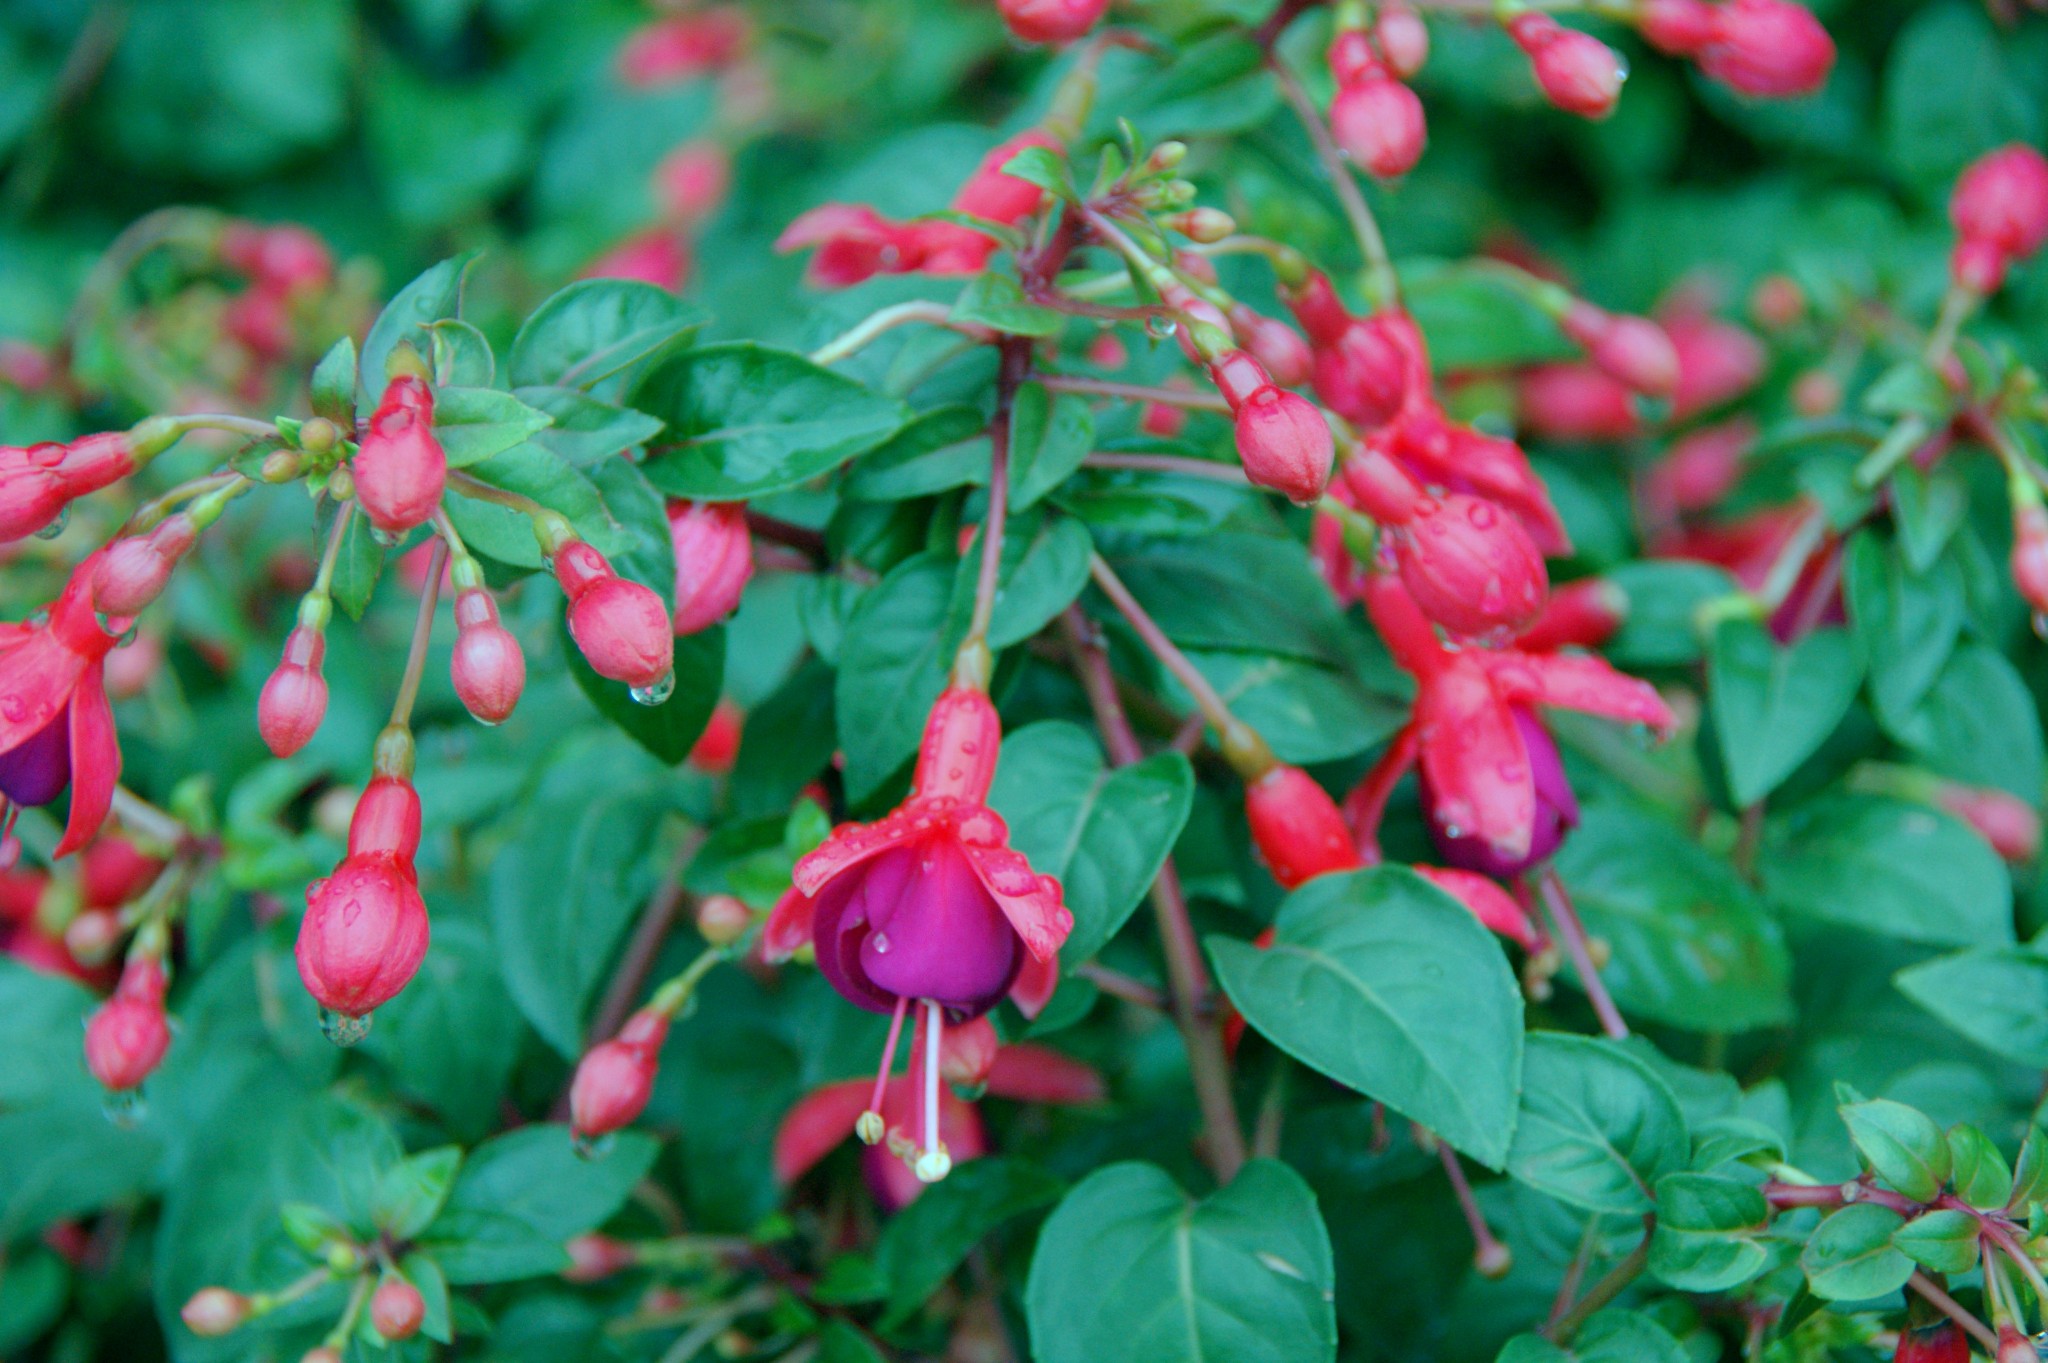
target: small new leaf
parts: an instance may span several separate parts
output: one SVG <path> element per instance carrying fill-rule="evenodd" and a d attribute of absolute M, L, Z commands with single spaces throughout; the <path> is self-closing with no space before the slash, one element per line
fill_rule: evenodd
<path fill-rule="evenodd" d="M 1002 168 L 1005 174 L 1027 181 L 1070 201 L 1077 196 L 1066 160 L 1045 147 L 1031 146 L 1017 153 Z"/>
<path fill-rule="evenodd" d="M 1930 1202 L 1938 1196 L 1952 1169 L 1948 1141 L 1933 1119 L 1909 1106 L 1886 1099 L 1847 1104 L 1839 1110 L 1856 1146 L 1880 1181 L 1915 1201 Z"/>

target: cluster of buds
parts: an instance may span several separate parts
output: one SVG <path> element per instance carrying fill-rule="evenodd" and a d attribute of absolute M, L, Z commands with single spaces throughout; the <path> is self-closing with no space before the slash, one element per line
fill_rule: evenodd
<path fill-rule="evenodd" d="M 1109 7 L 1109 0 L 996 0 L 996 7 L 1009 32 L 1024 43 L 1061 44 L 1071 42 L 1087 35 L 1103 18 Z"/>
<path fill-rule="evenodd" d="M 2048 239 L 2048 159 L 2030 147 L 2015 143 L 1984 155 L 1966 169 L 1953 190 L 1948 210 L 1958 238 L 1951 259 L 1951 274 L 1957 286 L 1982 297 L 1999 290 L 2011 265 L 2036 253 Z"/>
<path fill-rule="evenodd" d="M 1399 4 L 1383 6 L 1369 29 L 1351 7 L 1345 7 L 1326 58 L 1337 87 L 1328 112 L 1332 135 L 1345 156 L 1378 179 L 1395 179 L 1405 175 L 1420 160 L 1428 136 L 1422 101 L 1405 82 L 1419 71 L 1429 52 L 1428 28 L 1412 9 Z"/>
<path fill-rule="evenodd" d="M 9 839 L 4 854 L 11 862 L 0 874 L 0 952 L 35 970 L 68 977 L 101 989 L 112 983 L 115 957 L 126 929 L 127 906 L 153 883 L 165 864 L 125 837 L 105 833 L 91 842 L 74 862 L 48 868 L 32 868 L 12 863 L 20 848 Z"/>
<path fill-rule="evenodd" d="M 776 240 L 778 252 L 815 248 L 807 276 L 814 286 L 844 289 L 879 274 L 971 275 L 984 269 L 998 247 L 996 238 L 954 221 L 932 219 L 900 222 L 885 218 L 866 205 L 831 203 L 812 209 L 795 219 Z M 1037 184 L 1006 173 L 1003 168 L 1020 153 L 1031 147 L 1058 150 L 1059 140 L 1041 128 L 1010 138 L 989 152 L 948 204 L 954 213 L 1011 226 L 1037 211 L 1045 193 Z"/>
<path fill-rule="evenodd" d="M 1704 74 L 1743 95 L 1765 98 L 1800 97 L 1822 88 L 1836 58 L 1835 42 L 1808 9 L 1789 0 L 1636 0 L 1624 16 L 1652 46 L 1667 54 L 1693 59 Z"/>

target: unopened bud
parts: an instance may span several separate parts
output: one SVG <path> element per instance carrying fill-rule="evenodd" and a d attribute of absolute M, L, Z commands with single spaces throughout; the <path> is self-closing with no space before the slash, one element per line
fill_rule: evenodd
<path fill-rule="evenodd" d="M 216 1337 L 228 1334 L 240 1327 L 249 1317 L 251 1304 L 245 1296 L 220 1287 L 207 1287 L 194 1294 L 181 1309 L 180 1315 L 189 1330 L 202 1337 Z"/>
<path fill-rule="evenodd" d="M 425 1315 L 425 1303 L 419 1290 L 402 1277 L 395 1274 L 387 1274 L 373 1293 L 370 1306 L 370 1318 L 373 1329 L 384 1339 L 394 1341 L 409 1339 L 419 1331 Z"/>
<path fill-rule="evenodd" d="M 714 894 L 705 897 L 698 905 L 696 923 L 700 935 L 712 946 L 727 946 L 740 939 L 753 923 L 754 915 L 744 902 L 729 894 Z"/>

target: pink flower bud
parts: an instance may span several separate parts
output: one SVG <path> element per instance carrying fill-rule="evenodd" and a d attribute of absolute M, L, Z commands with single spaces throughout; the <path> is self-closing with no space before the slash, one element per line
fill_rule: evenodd
<path fill-rule="evenodd" d="M 1333 799 L 1304 770 L 1279 763 L 1246 785 L 1246 813 L 1254 846 L 1276 881 L 1290 890 L 1321 874 L 1359 868 L 1362 863 L 1341 813 Z"/>
<path fill-rule="evenodd" d="M 1772 331 L 1784 330 L 1795 325 L 1805 317 L 1807 309 L 1806 292 L 1797 281 L 1785 274 L 1773 274 L 1760 279 L 1750 293 L 1749 302 L 1751 316 L 1759 326 Z"/>
<path fill-rule="evenodd" d="M 1392 74 L 1404 81 L 1416 75 L 1426 62 L 1430 49 L 1430 36 L 1426 23 L 1412 7 L 1397 1 L 1380 6 L 1373 25 L 1372 37 Z"/>
<path fill-rule="evenodd" d="M 384 1339 L 394 1341 L 409 1339 L 419 1331 L 425 1315 L 425 1304 L 421 1293 L 412 1284 L 396 1274 L 386 1274 L 372 1295 L 370 1306 L 370 1318 L 373 1329 Z"/>
<path fill-rule="evenodd" d="M 632 1244 L 598 1233 L 587 1233 L 571 1238 L 564 1247 L 571 1260 L 569 1267 L 563 1270 L 563 1279 L 579 1283 L 597 1281 L 627 1269 L 637 1261 Z"/>
<path fill-rule="evenodd" d="M 181 1309 L 180 1316 L 189 1330 L 202 1337 L 216 1337 L 225 1335 L 240 1327 L 249 1317 L 252 1305 L 246 1297 L 221 1287 L 206 1287 L 195 1293 Z"/>
<path fill-rule="evenodd" d="M 737 606 L 754 569 L 751 540 L 746 521 L 744 504 L 671 500 L 666 507 L 676 563 L 676 593 L 673 629 L 678 636 L 697 633 L 724 618 Z"/>
<path fill-rule="evenodd" d="M 375 528 L 387 535 L 400 535 L 427 521 L 441 501 L 448 465 L 444 451 L 432 431 L 434 405 L 432 391 L 422 379 L 403 374 L 390 382 L 351 463 L 357 498 Z"/>
<path fill-rule="evenodd" d="M 92 583 L 95 610 L 107 617 L 129 618 L 139 614 L 161 594 L 181 557 L 192 547 L 198 533 L 191 517 L 181 512 L 169 517 L 149 534 L 124 537 L 112 544 L 98 562 Z"/>
<path fill-rule="evenodd" d="M 2032 1342 L 2022 1331 L 2010 1324 L 2002 1324 L 1998 1330 L 1995 1363 L 2039 1363 L 2039 1355 Z"/>
<path fill-rule="evenodd" d="M 458 697 L 473 716 L 486 724 L 499 724 L 512 713 L 522 693 L 526 674 L 523 654 L 517 639 L 500 623 L 497 608 L 489 592 L 479 587 L 459 592 L 454 609 L 458 633 L 451 656 L 451 679 Z"/>
<path fill-rule="evenodd" d="M 33 534 L 54 522 L 74 497 L 60 469 L 65 451 L 63 446 L 50 442 L 27 447 L 0 447 L 0 543 L 10 542 Z"/>
<path fill-rule="evenodd" d="M 1936 801 L 1941 807 L 1970 825 L 2003 860 L 2015 863 L 2031 862 L 2040 852 L 2042 833 L 2041 817 L 2030 804 L 2002 790 L 1944 782 L 1937 789 Z"/>
<path fill-rule="evenodd" d="M 1357 28 L 1340 28 L 1334 35 L 1327 53 L 1327 62 L 1333 79 L 1339 87 L 1359 84 L 1367 80 L 1383 77 L 1386 71 L 1379 56 L 1375 51 L 1368 34 Z"/>
<path fill-rule="evenodd" d="M 1705 0 L 1644 0 L 1635 18 L 1637 29 L 1652 46 L 1669 55 L 1690 56 L 1715 39 L 1719 31 L 1718 11 Z"/>
<path fill-rule="evenodd" d="M 1129 350 L 1121 338 L 1113 331 L 1105 330 L 1097 334 L 1089 343 L 1084 353 L 1084 358 L 1087 363 L 1098 368 L 1113 371 L 1123 369 L 1129 362 Z"/>
<path fill-rule="evenodd" d="M 1568 310 L 1561 324 L 1566 335 L 1582 346 L 1595 366 L 1633 391 L 1647 396 L 1669 397 L 1676 389 L 1681 371 L 1677 349 L 1663 328 L 1648 318 L 1611 314 L 1579 301 Z"/>
<path fill-rule="evenodd" d="M 1742 326 L 1720 320 L 1701 310 L 1681 309 L 1664 316 L 1663 327 L 1678 356 L 1679 378 L 1672 396 L 1672 416 L 1680 420 L 1739 397 L 1760 382 L 1767 358 L 1762 343 Z"/>
<path fill-rule="evenodd" d="M 429 918 L 418 891 L 412 861 L 421 830 L 418 797 L 407 780 L 382 775 L 371 782 L 358 801 L 349 829 L 348 854 L 331 876 L 308 886 L 306 911 L 297 941 L 296 959 L 303 982 L 325 1009 L 344 1018 L 361 1018 L 400 992 L 415 974 L 428 948 Z"/>
<path fill-rule="evenodd" d="M 1512 39 L 1531 59 L 1534 76 L 1546 99 L 1561 110 L 1590 118 L 1604 118 L 1613 111 L 1627 70 L 1617 54 L 1592 35 L 1562 26 L 1545 14 L 1530 12 L 1515 16 L 1504 25 Z"/>
<path fill-rule="evenodd" d="M 731 179 L 730 159 L 722 147 L 708 140 L 695 140 L 678 147 L 657 164 L 653 177 L 655 195 L 666 217 L 684 223 L 697 222 L 710 216 L 725 199 Z"/>
<path fill-rule="evenodd" d="M 89 909 L 82 910 L 65 928 L 62 939 L 65 948 L 79 965 L 92 969 L 107 964 L 120 944 L 123 934 L 119 914 L 111 909 Z"/>
<path fill-rule="evenodd" d="M 657 19 L 634 31 L 620 50 L 615 66 L 625 84 L 642 88 L 670 84 L 712 71 L 733 61 L 743 49 L 750 33 L 744 16 L 734 7 L 714 7 L 692 13 Z"/>
<path fill-rule="evenodd" d="M 1990 241 L 1966 237 L 1958 240 L 1951 254 L 1950 271 L 1953 281 L 1960 287 L 1980 296 L 1988 296 L 2002 289 L 2011 260 L 2003 248 Z"/>
<path fill-rule="evenodd" d="M 30 394 L 41 392 L 54 383 L 57 377 L 55 364 L 49 353 L 40 347 L 18 339 L 0 339 L 0 382 Z"/>
<path fill-rule="evenodd" d="M 332 252 L 317 234 L 301 226 L 288 224 L 266 227 L 238 220 L 229 224 L 222 232 L 220 251 L 223 262 L 248 277 L 254 283 L 284 294 L 321 287 L 331 282 L 335 268 Z"/>
<path fill-rule="evenodd" d="M 2031 611 L 2037 614 L 2048 613 L 2048 510 L 2036 499 L 2015 503 L 2011 571 L 2016 587 Z"/>
<path fill-rule="evenodd" d="M 553 568 L 569 599 L 568 622 L 571 635 L 591 667 L 600 675 L 640 690 L 657 690 L 672 679 L 674 634 L 669 615 L 657 594 L 643 585 L 618 577 L 598 550 L 581 541 L 571 541 L 554 555 Z"/>
<path fill-rule="evenodd" d="M 2029 146 L 2014 143 L 1991 152 L 1974 161 L 1958 179 L 1949 204 L 1950 218 L 1962 239 L 1993 244 L 2014 260 L 2030 256 L 2048 241 L 2048 160 Z"/>
<path fill-rule="evenodd" d="M 280 664 L 266 682 L 259 697 L 258 727 L 266 745 L 277 757 L 287 757 L 304 747 L 318 730 L 327 707 L 328 691 L 321 669 L 324 656 L 324 634 L 301 626 L 288 634 Z"/>
<path fill-rule="evenodd" d="M 299 1363 L 345 1363 L 342 1354 L 332 1347 L 320 1346 L 308 1351 L 300 1357 Z"/>
<path fill-rule="evenodd" d="M 1618 440 L 1637 433 L 1641 423 L 1634 397 L 1624 385 L 1601 370 L 1582 364 L 1545 364 L 1524 371 L 1518 383 L 1518 413 L 1523 426 L 1538 435 L 1555 440 Z"/>
<path fill-rule="evenodd" d="M 985 692 L 969 687 L 951 686 L 934 702 L 922 738 L 912 787 L 920 797 L 944 796 L 979 803 L 985 801 L 994 777 L 1001 741 L 1001 725 L 996 709 Z"/>
<path fill-rule="evenodd" d="M 699 901 L 695 918 L 699 934 L 713 946 L 726 946 L 738 941 L 752 925 L 755 916 L 744 902 L 729 894 L 712 894 Z"/>
<path fill-rule="evenodd" d="M 1479 638 L 1522 628 L 1537 618 L 1547 594 L 1548 580 L 1542 556 L 1519 523 L 1492 502 L 1465 494 L 1454 493 L 1420 502 L 1413 520 L 1388 532 L 1402 582 L 1423 614 L 1455 635 Z"/>
<path fill-rule="evenodd" d="M 1318 498 L 1329 481 L 1334 462 L 1334 441 L 1329 426 L 1312 403 L 1269 383 L 1232 402 L 1236 416 L 1235 443 L 1245 472 L 1252 484 L 1281 492 L 1297 503 L 1306 504 Z M 1234 391 L 1218 379 L 1227 399 Z"/>
<path fill-rule="evenodd" d="M 225 334 L 238 342 L 258 361 L 270 364 L 290 354 L 294 339 L 290 307 L 284 295 L 275 286 L 259 285 L 247 290 L 230 301 L 221 316 Z"/>
<path fill-rule="evenodd" d="M 1084 36 L 1100 22 L 1108 8 L 1109 0 L 997 0 L 997 8 L 1010 32 L 1020 40 L 1033 43 L 1066 43 Z"/>
<path fill-rule="evenodd" d="M 1400 411 L 1407 397 L 1409 358 L 1387 326 L 1377 317 L 1350 324 L 1333 344 L 1319 347 L 1314 354 L 1313 387 L 1318 397 L 1338 415 L 1362 428 L 1377 428 L 1391 421 Z"/>
<path fill-rule="evenodd" d="M 1188 409 L 1176 404 L 1156 401 L 1145 403 L 1140 413 L 1139 424 L 1142 433 L 1164 439 L 1172 439 L 1180 435 L 1185 428 L 1188 420 Z"/>
<path fill-rule="evenodd" d="M 940 1049 L 940 1073 L 946 1083 L 962 1090 L 977 1091 L 988 1083 L 1000 1049 L 1000 1042 L 993 1025 L 985 1015 L 958 1023 L 949 1023 L 942 1029 Z M 916 1014 L 911 1055 L 920 1057 L 926 1054 L 926 1013 L 921 1008 Z"/>
<path fill-rule="evenodd" d="M 1275 384 L 1284 387 L 1293 387 L 1308 381 L 1312 369 L 1312 357 L 1309 347 L 1299 334 L 1283 322 L 1263 315 L 1240 302 L 1229 309 L 1228 318 L 1234 336 L 1270 373 Z"/>
<path fill-rule="evenodd" d="M 163 1004 L 166 982 L 160 961 L 146 956 L 135 956 L 124 969 L 115 993 L 93 1013 L 86 1030 L 85 1053 L 88 1069 L 105 1088 L 116 1092 L 136 1088 L 155 1070 L 168 1049 L 171 1039 Z"/>
<path fill-rule="evenodd" d="M 1004 223 L 1015 223 L 1037 211 L 1045 197 L 1045 190 L 1033 182 L 1010 174 L 1003 168 L 1021 152 L 1034 147 L 1058 153 L 1062 148 L 1058 139 L 1041 129 L 1032 129 L 1001 142 L 984 155 L 973 174 L 958 189 L 949 204 L 956 211 Z M 969 232 L 984 244 L 991 239 Z"/>
<path fill-rule="evenodd" d="M 579 273 L 581 278 L 620 279 L 647 283 L 670 292 L 680 292 L 691 278 L 693 262 L 687 242 L 670 227 L 658 226 L 630 237 L 592 261 Z"/>
<path fill-rule="evenodd" d="M 579 1063 L 571 1087 L 572 1129 L 579 1138 L 591 1139 L 618 1130 L 637 1119 L 650 1100 L 661 1046 L 668 1032 L 668 1018 L 659 1012 L 645 1009 L 629 1018 L 618 1037 L 590 1049 Z"/>
<path fill-rule="evenodd" d="M 744 714 L 731 699 L 721 699 L 715 706 L 704 730 L 687 755 L 688 764 L 710 775 L 722 775 L 731 771 L 739 751 L 742 738 Z"/>
<path fill-rule="evenodd" d="M 1394 179 L 1406 174 L 1420 159 L 1427 141 L 1426 115 L 1420 100 L 1409 86 L 1384 75 L 1340 87 L 1329 108 L 1332 135 L 1347 157 L 1379 179 Z"/>
<path fill-rule="evenodd" d="M 1824 85 L 1835 60 L 1835 43 L 1809 10 L 1789 0 L 1730 0 L 1715 11 L 1716 35 L 1696 53 L 1699 67 L 1708 76 L 1743 94 L 1761 97 L 1790 97 L 1814 93 Z"/>

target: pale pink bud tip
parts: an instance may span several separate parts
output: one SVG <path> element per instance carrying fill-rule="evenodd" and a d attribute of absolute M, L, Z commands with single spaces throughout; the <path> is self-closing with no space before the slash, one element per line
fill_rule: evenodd
<path fill-rule="evenodd" d="M 661 1046 L 668 1030 L 668 1019 L 661 1013 L 645 1008 L 628 1019 L 618 1037 L 590 1049 L 579 1063 L 571 1087 L 572 1130 L 581 1138 L 598 1137 L 620 1129 L 637 1119 L 650 1100 Z"/>
<path fill-rule="evenodd" d="M 740 939 L 752 924 L 754 915 L 744 902 L 729 894 L 715 894 L 705 897 L 699 904 L 696 915 L 696 925 L 701 936 L 712 946 L 726 946 Z"/>
<path fill-rule="evenodd" d="M 488 592 L 480 588 L 460 592 L 455 609 L 458 632 L 451 658 L 451 679 L 458 697 L 473 716 L 489 725 L 503 722 L 513 711 L 523 691 L 526 674 L 523 653 L 515 637 L 500 624 L 497 609 Z"/>
<path fill-rule="evenodd" d="M 397 1341 L 409 1339 L 419 1331 L 425 1315 L 424 1299 L 417 1288 L 403 1278 L 393 1275 L 384 1278 L 373 1293 L 370 1308 L 371 1323 L 376 1332 L 386 1340 Z"/>
<path fill-rule="evenodd" d="M 240 1294 L 218 1287 L 207 1287 L 194 1294 L 181 1309 L 181 1318 L 192 1332 L 203 1337 L 218 1337 L 232 1332 L 246 1321 L 250 1313 L 250 1302 Z"/>
<path fill-rule="evenodd" d="M 1350 159 L 1379 179 L 1394 179 L 1406 174 L 1419 161 L 1427 142 L 1427 118 L 1419 97 L 1406 85 L 1383 74 L 1340 89 L 1332 102 L 1329 115 L 1334 139 Z"/>
<path fill-rule="evenodd" d="M 2003 860 L 2016 863 L 2031 862 L 2039 854 L 2042 837 L 2041 816 L 2026 802 L 2002 790 L 1944 783 L 1936 797 L 1941 807 L 1970 825 Z"/>
<path fill-rule="evenodd" d="M 1109 0 L 997 0 L 997 9 L 1011 33 L 1022 41 L 1036 43 L 1066 43 L 1084 36 L 1098 24 L 1108 9 Z"/>
<path fill-rule="evenodd" d="M 327 707 L 328 689 L 320 670 L 324 655 L 324 634 L 298 627 L 287 638 L 282 661 L 266 682 L 259 697 L 258 727 L 265 744 L 278 757 L 288 757 L 303 748 L 318 730 Z"/>
<path fill-rule="evenodd" d="M 1237 408 L 1236 444 L 1246 476 L 1255 485 L 1279 491 L 1297 503 L 1307 504 L 1318 498 L 1329 481 L 1334 463 L 1334 441 L 1330 428 L 1313 404 L 1297 395 L 1270 385 L 1255 392 Z"/>
<path fill-rule="evenodd" d="M 2014 507 L 2014 541 L 2011 559 L 2012 576 L 2019 593 L 2034 613 L 2048 613 L 2048 509 L 2035 502 L 2023 502 Z"/>

